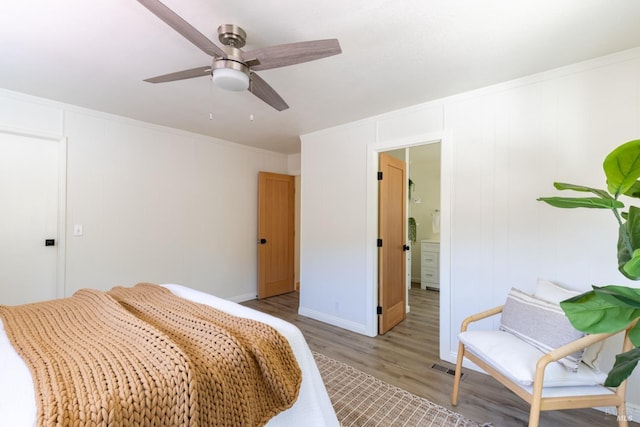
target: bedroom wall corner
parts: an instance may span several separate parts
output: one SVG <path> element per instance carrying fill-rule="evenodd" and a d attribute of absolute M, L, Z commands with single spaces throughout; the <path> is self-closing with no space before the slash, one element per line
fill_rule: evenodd
<path fill-rule="evenodd" d="M 377 272 L 375 240 L 377 236 L 377 153 L 392 148 L 415 144 L 442 130 L 442 103 L 430 103 L 302 136 L 302 162 L 303 170 L 301 211 L 301 283 L 300 313 L 369 336 L 377 336 Z"/>
<path fill-rule="evenodd" d="M 65 126 L 69 141 L 68 204 L 68 228 L 72 230 L 74 224 L 83 224 L 84 236 L 68 236 L 67 294 L 86 286 L 105 289 L 117 284 L 131 285 L 141 281 L 160 283 L 177 283 L 237 301 L 246 300 L 257 291 L 256 242 L 257 212 L 257 178 L 259 170 L 286 174 L 287 159 L 286 155 L 251 148 L 204 136 L 87 111 L 72 111 L 67 113 Z"/>

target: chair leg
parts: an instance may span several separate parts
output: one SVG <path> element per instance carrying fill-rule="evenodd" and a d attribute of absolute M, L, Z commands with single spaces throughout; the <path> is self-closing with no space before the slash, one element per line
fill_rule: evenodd
<path fill-rule="evenodd" d="M 540 415 L 542 403 L 542 388 L 544 372 L 543 368 L 541 372 L 537 367 L 532 393 L 530 408 L 529 427 L 538 427 L 540 419 Z"/>
<path fill-rule="evenodd" d="M 616 407 L 617 418 L 618 424 L 619 427 L 628 427 L 628 417 L 626 411 L 626 406 L 624 402 L 622 404 Z"/>
<path fill-rule="evenodd" d="M 454 378 L 453 389 L 451 399 L 451 404 L 455 406 L 458 402 L 459 390 L 460 383 L 462 370 L 462 365 L 465 351 L 464 344 L 460 341 L 458 348 L 457 360 Z"/>

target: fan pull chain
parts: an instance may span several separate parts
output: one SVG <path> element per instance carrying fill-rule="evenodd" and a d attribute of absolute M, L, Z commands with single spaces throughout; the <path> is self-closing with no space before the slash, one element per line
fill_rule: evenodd
<path fill-rule="evenodd" d="M 211 105 L 210 106 L 209 119 L 210 121 L 213 120 L 213 95 L 214 97 L 213 90 L 213 84 L 214 86 L 213 80 L 213 76 L 211 73 L 210 82 L 210 101 Z"/>

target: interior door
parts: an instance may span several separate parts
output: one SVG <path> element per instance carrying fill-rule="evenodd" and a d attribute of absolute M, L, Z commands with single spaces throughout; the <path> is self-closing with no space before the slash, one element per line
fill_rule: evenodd
<path fill-rule="evenodd" d="M 295 214 L 295 177 L 291 176 L 264 172 L 260 172 L 258 180 L 258 298 L 264 298 L 290 292 L 295 290 L 294 246 Z"/>
<path fill-rule="evenodd" d="M 380 169 L 379 182 L 379 244 L 378 259 L 379 311 L 378 324 L 379 334 L 383 334 L 405 319 L 406 315 L 406 253 L 407 248 L 406 243 L 406 162 L 380 152 L 379 161 Z"/>
<path fill-rule="evenodd" d="M 0 198 L 2 205 L 0 212 L 0 305 L 14 305 L 56 298 L 57 256 L 58 193 L 58 176 L 59 142 L 5 133 L 0 133 Z"/>

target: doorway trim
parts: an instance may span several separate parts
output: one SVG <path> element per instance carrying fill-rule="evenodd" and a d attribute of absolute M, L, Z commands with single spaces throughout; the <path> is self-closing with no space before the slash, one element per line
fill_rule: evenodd
<path fill-rule="evenodd" d="M 367 310 L 366 322 L 367 336 L 377 336 L 377 318 L 376 309 L 377 305 L 378 269 L 377 249 L 376 245 L 378 229 L 378 197 L 376 176 L 379 165 L 378 156 L 380 152 L 440 142 L 441 146 L 441 184 L 440 265 L 440 356 L 442 360 L 452 360 L 449 352 L 452 320 L 450 316 L 451 292 L 450 285 L 451 281 L 450 263 L 451 219 L 451 182 L 453 158 L 452 153 L 452 139 L 449 131 L 418 134 L 405 138 L 367 144 L 367 172 L 366 242 L 367 248 L 366 261 L 367 269 L 366 280 L 369 285 L 366 292 Z"/>
<path fill-rule="evenodd" d="M 67 239 L 66 226 L 67 157 L 67 147 L 68 143 L 67 138 L 56 134 L 46 132 L 42 132 L 0 125 L 0 133 L 16 135 L 43 140 L 58 144 L 58 195 L 57 210 L 56 265 L 56 295 L 59 299 L 65 296 L 66 288 L 66 243 Z"/>

